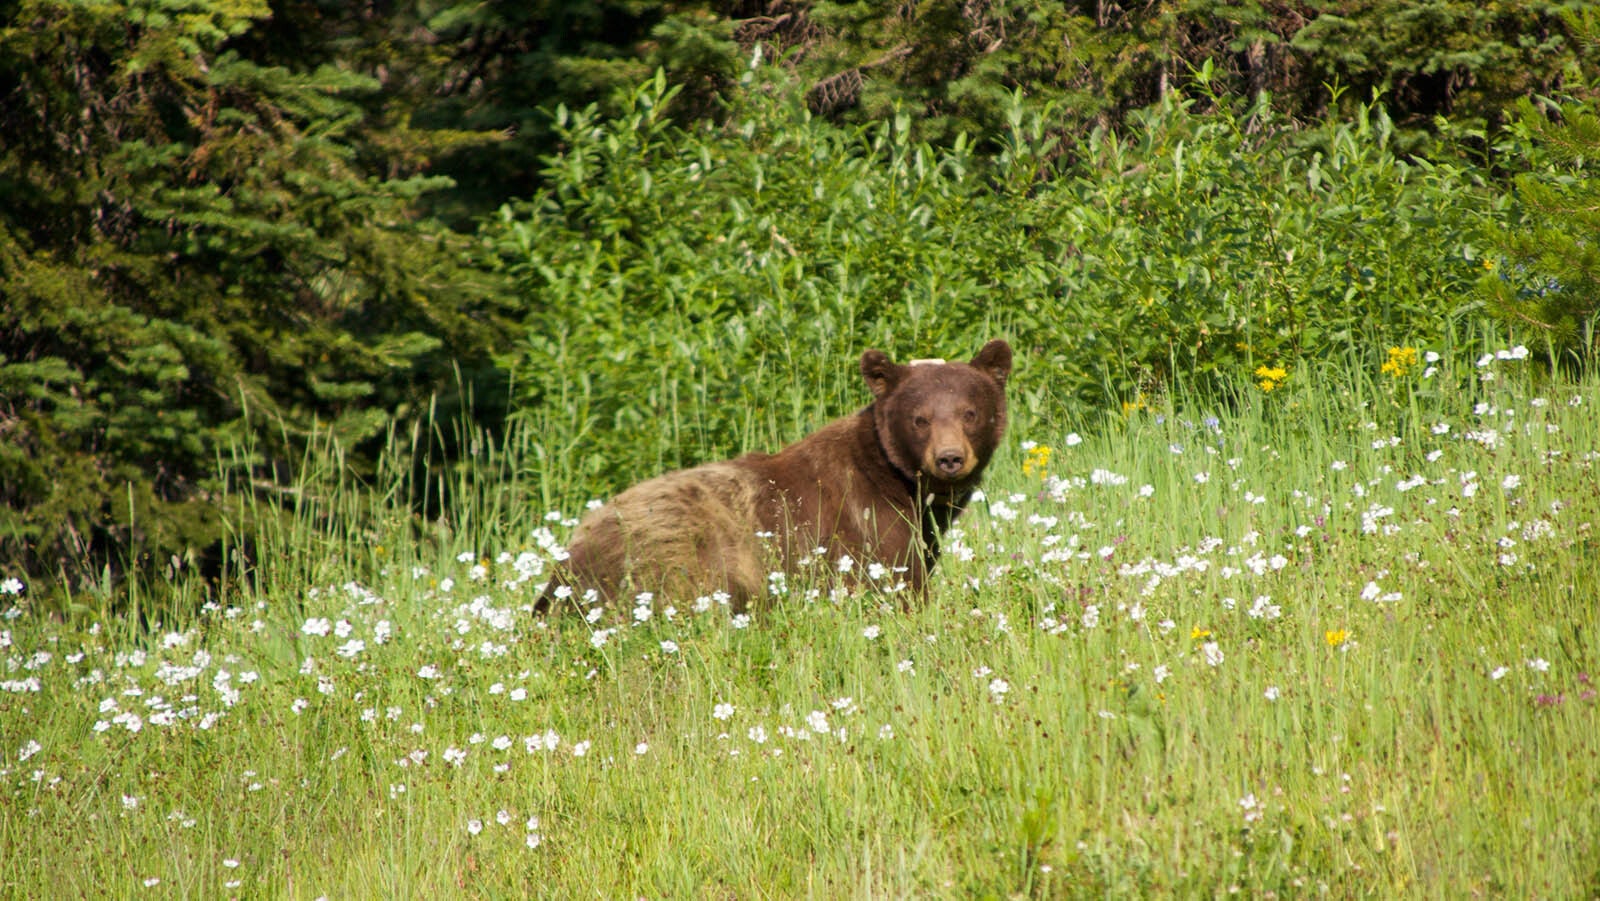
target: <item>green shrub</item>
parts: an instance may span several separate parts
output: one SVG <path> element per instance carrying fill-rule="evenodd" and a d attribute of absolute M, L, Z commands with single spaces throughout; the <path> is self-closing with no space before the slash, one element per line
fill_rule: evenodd
<path fill-rule="evenodd" d="M 1039 202 L 1056 207 L 1061 290 L 1021 326 L 1053 338 L 1067 375 L 1088 360 L 1094 380 L 1124 398 L 1179 377 L 1209 382 L 1217 372 L 1244 373 L 1305 359 L 1343 358 L 1353 351 L 1372 359 L 1385 341 L 1444 342 L 1456 321 L 1474 314 L 1473 286 L 1478 275 L 1486 224 L 1501 215 L 1501 202 L 1478 188 L 1475 173 L 1465 167 L 1403 160 L 1389 147 L 1393 129 L 1381 105 L 1363 106 L 1353 122 L 1323 122 L 1301 129 L 1277 119 L 1266 101 L 1241 109 L 1215 97 L 1218 112 L 1194 113 L 1190 104 L 1167 103 L 1141 113 L 1128 137 L 1099 136 L 1082 147 L 1083 162 L 1051 185 Z"/>
<path fill-rule="evenodd" d="M 1208 113 L 1176 100 L 1146 110 L 1126 135 L 1096 133 L 1066 156 L 1014 96 L 1005 135 L 989 136 L 998 152 L 979 157 L 966 136 L 943 149 L 910 140 L 907 117 L 846 129 L 812 118 L 780 72 L 757 58 L 721 124 L 679 128 L 663 113 L 673 95 L 661 76 L 622 99 L 620 116 L 561 110 L 555 123 L 565 148 L 546 162 L 547 190 L 525 205 L 505 208 L 487 232 L 530 304 L 525 341 L 503 364 L 516 373 L 516 402 L 541 425 L 544 483 L 598 494 L 654 471 L 784 442 L 864 402 L 853 360 L 869 345 L 902 357 L 966 355 L 992 334 L 1010 338 L 1022 354 L 1014 398 L 1026 415 L 1073 415 L 1163 391 L 1176 380 L 1234 381 L 1264 364 L 1290 367 L 1301 359 L 1379 359 L 1389 342 L 1444 343 L 1460 318 L 1474 315 L 1481 235 L 1502 209 L 1468 168 L 1404 161 L 1388 147 L 1392 128 L 1379 105 L 1364 107 L 1357 121 L 1299 126 L 1276 119 L 1266 99 L 1245 108 L 1213 96 Z M 765 406 L 772 397 L 802 397 L 779 410 Z"/>
<path fill-rule="evenodd" d="M 911 356 L 972 354 L 989 334 L 1003 329 L 1010 300 L 1038 289 L 1011 279 L 1028 254 L 1022 223 L 1001 212 L 1008 195 L 995 193 L 984 182 L 964 141 L 946 152 L 908 141 L 906 121 L 846 130 L 812 119 L 791 92 L 772 92 L 761 69 L 721 124 L 686 132 L 670 124 L 663 111 L 672 94 L 660 76 L 631 95 L 617 119 L 563 110 L 556 123 L 567 149 L 546 166 L 549 189 L 523 208 L 507 209 L 490 234 L 530 301 L 523 347 L 508 361 L 525 414 L 550 422 L 551 453 L 591 491 L 618 485 L 647 472 L 793 438 L 824 418 L 864 402 L 854 361 L 868 345 Z M 771 410 L 766 399 L 781 396 L 804 398 Z"/>

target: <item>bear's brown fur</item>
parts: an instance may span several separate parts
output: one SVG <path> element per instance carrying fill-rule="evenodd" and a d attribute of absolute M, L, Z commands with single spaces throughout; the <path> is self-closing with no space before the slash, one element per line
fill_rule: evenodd
<path fill-rule="evenodd" d="M 920 593 L 939 552 L 939 537 L 969 499 L 1006 426 L 1005 386 L 1013 356 L 1005 341 L 992 340 L 968 364 L 926 360 L 898 366 L 880 351 L 869 350 L 861 357 L 860 370 L 874 398 L 870 405 L 773 454 L 752 453 L 732 460 L 669 473 L 631 487 L 584 518 L 573 535 L 563 573 L 546 589 L 547 600 L 561 583 L 579 595 L 592 587 L 602 599 L 632 598 L 634 592 L 648 591 L 679 601 L 723 590 L 736 610 L 764 597 L 773 565 L 790 572 L 820 548 L 831 572 L 846 554 L 856 564 L 841 577 L 852 584 L 864 579 L 871 562 L 902 569 L 908 589 Z"/>

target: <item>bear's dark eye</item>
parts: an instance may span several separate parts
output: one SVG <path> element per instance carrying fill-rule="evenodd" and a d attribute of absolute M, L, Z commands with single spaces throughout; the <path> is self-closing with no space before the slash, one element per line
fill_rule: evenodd
<path fill-rule="evenodd" d="M 927 417 L 919 415 L 913 419 L 915 428 L 919 430 L 924 430 L 928 428 L 930 423 Z"/>
<path fill-rule="evenodd" d="M 969 409 L 963 413 L 963 420 L 966 424 L 970 425 L 975 423 L 977 419 L 977 414 L 975 410 Z"/>

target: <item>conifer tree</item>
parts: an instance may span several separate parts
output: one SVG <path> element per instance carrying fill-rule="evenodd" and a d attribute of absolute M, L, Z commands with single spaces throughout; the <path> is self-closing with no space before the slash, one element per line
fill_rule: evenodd
<path fill-rule="evenodd" d="M 351 449 L 379 435 L 389 417 L 417 408 L 450 379 L 452 360 L 485 361 L 501 327 L 492 289 L 463 239 L 419 215 L 419 199 L 449 183 L 425 173 L 431 158 L 473 135 L 414 130 L 389 106 L 380 80 L 354 69 L 341 45 L 371 23 L 337 18 L 336 7 L 270 6 L 259 0 L 200 0 L 182 5 L 25 0 L 12 6 L 0 39 L 0 259 L 0 562 L 79 584 L 143 556 L 184 566 L 203 558 L 222 532 L 217 459 L 246 444 L 257 450 L 251 483 L 270 486 L 289 472 L 307 435 L 329 433 Z"/>
<path fill-rule="evenodd" d="M 1596 317 L 1600 312 L 1600 157 L 1600 117 L 1593 102 L 1569 101 L 1552 114 L 1527 100 L 1518 104 L 1518 128 L 1548 160 L 1547 167 L 1517 176 L 1516 189 L 1527 214 L 1527 224 L 1502 235 L 1502 248 L 1508 261 L 1504 270 L 1490 272 L 1484 280 L 1494 313 L 1542 343 L 1553 353 L 1572 352 L 1587 359 L 1597 349 Z"/>

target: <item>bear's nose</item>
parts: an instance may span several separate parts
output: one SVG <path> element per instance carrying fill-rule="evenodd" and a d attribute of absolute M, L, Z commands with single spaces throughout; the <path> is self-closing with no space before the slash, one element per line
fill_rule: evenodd
<path fill-rule="evenodd" d="M 936 456 L 936 463 L 939 470 L 946 475 L 957 475 L 964 466 L 964 454 L 958 449 L 946 449 L 938 452 Z"/>

